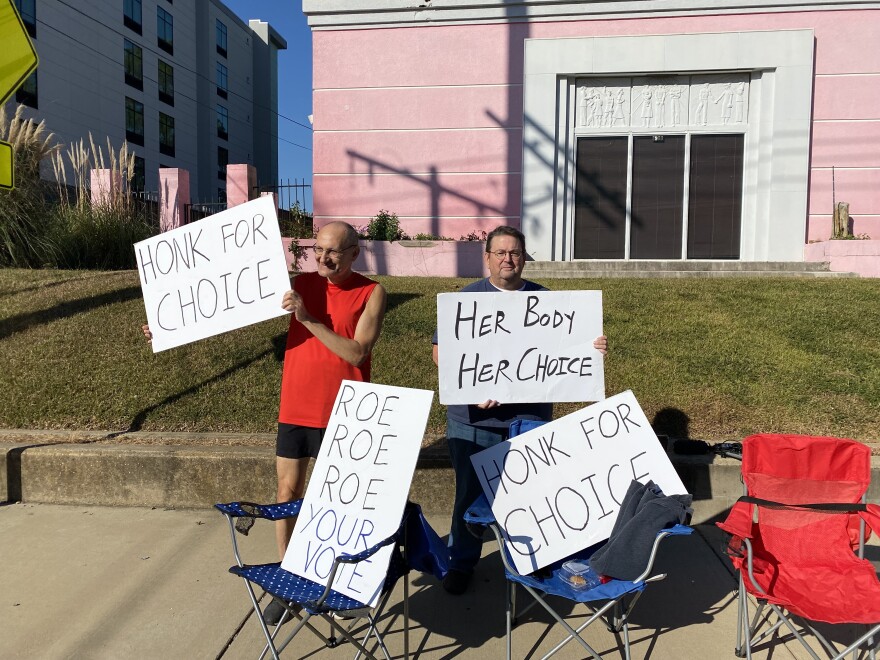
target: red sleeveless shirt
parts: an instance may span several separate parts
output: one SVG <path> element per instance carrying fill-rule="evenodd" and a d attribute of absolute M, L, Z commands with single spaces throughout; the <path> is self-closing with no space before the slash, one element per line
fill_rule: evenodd
<path fill-rule="evenodd" d="M 287 338 L 280 399 L 279 422 L 315 428 L 326 428 L 340 384 L 343 379 L 368 382 L 370 378 L 370 356 L 359 367 L 355 367 L 332 352 L 291 315 L 289 332 Z M 317 321 L 325 324 L 339 335 L 350 339 L 354 337 L 356 326 L 377 283 L 355 272 L 338 286 L 316 273 L 303 273 L 293 280 L 293 289 L 302 296 L 306 309 Z"/>

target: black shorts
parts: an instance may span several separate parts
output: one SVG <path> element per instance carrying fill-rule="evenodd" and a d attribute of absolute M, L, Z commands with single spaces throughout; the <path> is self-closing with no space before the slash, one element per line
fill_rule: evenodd
<path fill-rule="evenodd" d="M 317 458 L 319 453 L 323 436 L 326 429 L 301 426 L 283 423 L 279 422 L 276 443 L 276 456 L 286 458 L 296 459 L 310 457 Z"/>

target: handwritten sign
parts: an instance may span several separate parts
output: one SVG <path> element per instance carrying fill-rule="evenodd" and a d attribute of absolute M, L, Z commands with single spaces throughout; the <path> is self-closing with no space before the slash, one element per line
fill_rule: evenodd
<path fill-rule="evenodd" d="M 502 403 L 594 401 L 604 399 L 604 366 L 602 354 L 593 348 L 593 340 L 602 334 L 602 291 L 580 291 L 558 292 L 453 293 L 438 295 L 438 338 L 440 401 L 444 404 L 477 404 L 491 399 Z"/>
<path fill-rule="evenodd" d="M 652 480 L 668 495 L 687 493 L 684 487 L 631 391 L 626 391 L 475 454 L 471 459 L 493 512 L 503 529 L 517 570 L 529 573 L 608 538 L 628 487 L 633 479 L 643 483 Z"/>
<path fill-rule="evenodd" d="M 390 536 L 399 528 L 433 398 L 434 392 L 344 380 L 339 390 L 297 523 L 282 564 L 283 569 L 321 584 L 326 584 L 337 556 L 342 553 L 353 554 L 361 552 Z M 389 545 L 364 562 L 341 565 L 333 584 L 334 589 L 361 602 L 374 605 L 380 596 L 392 549 Z"/>
<path fill-rule="evenodd" d="M 290 284 L 274 203 L 270 197 L 263 197 L 134 244 L 148 323 L 153 336 L 152 347 L 157 352 L 286 314 L 280 303 Z"/>

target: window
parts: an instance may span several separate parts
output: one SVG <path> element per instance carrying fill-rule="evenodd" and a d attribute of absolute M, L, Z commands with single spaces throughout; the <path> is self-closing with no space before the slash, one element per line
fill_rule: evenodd
<path fill-rule="evenodd" d="M 34 71 L 31 75 L 26 78 L 16 92 L 16 102 L 22 104 L 29 106 L 35 109 L 38 109 L 37 86 L 37 71 Z"/>
<path fill-rule="evenodd" d="M 157 7 L 157 34 L 158 46 L 173 56 L 173 16 L 161 7 Z"/>
<path fill-rule="evenodd" d="M 218 104 L 216 107 L 217 111 L 217 136 L 225 140 L 228 140 L 228 110 L 223 106 Z"/>
<path fill-rule="evenodd" d="M 125 101 L 126 105 L 126 139 L 130 142 L 143 146 L 144 144 L 144 107 L 142 103 L 130 98 L 126 97 Z"/>
<path fill-rule="evenodd" d="M 223 98 L 227 98 L 228 82 L 228 70 L 226 66 L 219 62 L 216 62 L 216 76 L 217 94 Z"/>
<path fill-rule="evenodd" d="M 124 25 L 138 34 L 142 34 L 142 5 L 141 0 L 124 0 Z"/>
<path fill-rule="evenodd" d="M 225 180 L 226 176 L 226 167 L 229 161 L 228 148 L 218 146 L 217 152 L 218 168 L 217 175 L 219 179 Z"/>
<path fill-rule="evenodd" d="M 216 22 L 216 47 L 217 53 L 225 57 L 227 56 L 227 26 L 218 19 Z"/>
<path fill-rule="evenodd" d="M 174 157 L 175 151 L 174 118 L 161 112 L 159 114 L 159 127 L 160 151 L 162 154 Z"/>
<path fill-rule="evenodd" d="M 15 4 L 22 20 L 28 33 L 32 38 L 36 38 L 36 15 L 35 0 L 16 0 Z"/>
<path fill-rule="evenodd" d="M 160 59 L 158 61 L 158 92 L 159 100 L 172 106 L 174 105 L 174 70 L 171 65 Z"/>
<path fill-rule="evenodd" d="M 132 174 L 131 186 L 131 190 L 135 192 L 141 192 L 145 190 L 145 159 L 136 155 L 134 157 L 134 166 Z"/>
<path fill-rule="evenodd" d="M 139 90 L 143 90 L 143 62 L 142 49 L 138 46 L 127 39 L 124 39 L 124 57 L 125 83 Z"/>

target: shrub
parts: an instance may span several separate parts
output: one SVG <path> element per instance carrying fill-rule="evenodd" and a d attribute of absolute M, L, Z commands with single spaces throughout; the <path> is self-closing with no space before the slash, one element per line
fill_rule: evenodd
<path fill-rule="evenodd" d="M 474 230 L 464 236 L 460 236 L 459 241 L 486 241 L 487 237 L 487 232 L 481 230 L 479 231 Z"/>
<path fill-rule="evenodd" d="M 378 214 L 373 218 L 369 222 L 366 233 L 367 240 L 386 241 L 404 240 L 408 238 L 406 234 L 401 230 L 398 216 L 385 210 L 380 210 Z"/>
<path fill-rule="evenodd" d="M 454 239 L 448 237 L 436 235 L 431 233 L 417 233 L 414 237 L 413 236 L 414 240 L 435 241 L 450 241 Z"/>
<path fill-rule="evenodd" d="M 305 254 L 306 248 L 300 245 L 298 238 L 314 238 L 313 216 L 301 208 L 298 200 L 289 211 L 281 214 L 280 223 L 281 232 L 283 236 L 292 238 L 288 248 L 294 257 L 291 269 L 295 272 L 299 271 L 300 263 Z"/>

